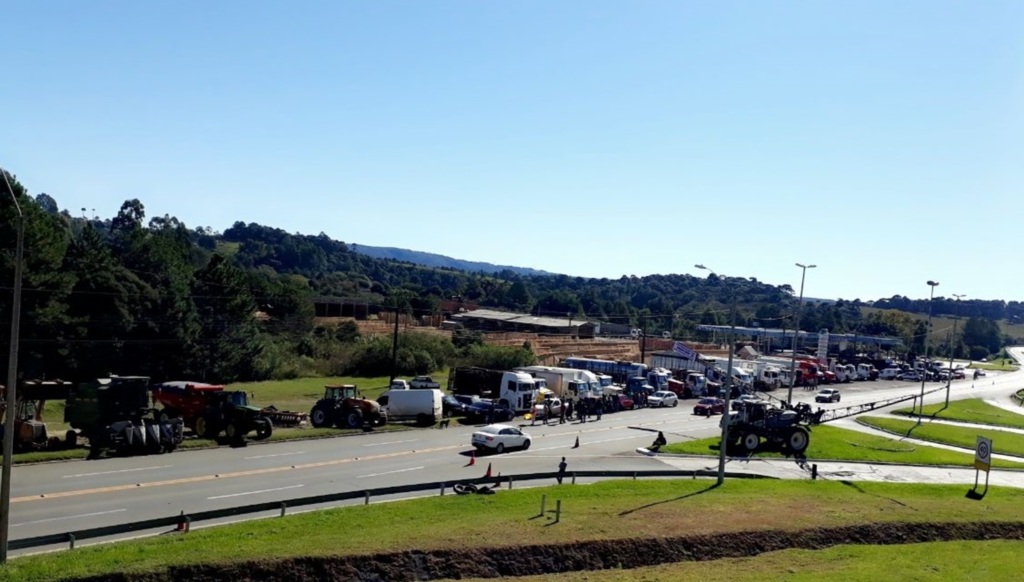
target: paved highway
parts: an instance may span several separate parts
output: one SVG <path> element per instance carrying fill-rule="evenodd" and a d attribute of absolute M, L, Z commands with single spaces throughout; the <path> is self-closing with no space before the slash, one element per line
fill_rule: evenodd
<path fill-rule="evenodd" d="M 566 456 L 571 470 L 641 470 L 668 467 L 659 459 L 634 454 L 636 448 L 650 443 L 658 430 L 665 432 L 670 442 L 718 435 L 718 416 L 711 419 L 691 415 L 693 401 L 683 401 L 678 408 L 637 410 L 605 415 L 601 421 L 524 428 L 534 439 L 529 451 L 479 457 L 474 466 L 468 466 L 472 428 L 455 425 L 448 429 L 424 429 L 393 433 L 370 433 L 343 438 L 273 443 L 246 447 L 177 452 L 166 455 L 18 466 L 13 470 L 11 536 L 15 539 L 205 510 L 330 493 L 412 483 L 435 482 L 483 475 L 490 463 L 494 475 L 556 470 L 559 459 Z M 840 385 L 844 401 L 828 407 L 837 408 L 920 392 L 920 383 L 890 382 L 863 382 Z M 953 382 L 953 398 L 1006 396 L 1012 389 L 1024 387 L 1024 372 Z M 813 401 L 813 392 L 796 389 L 794 399 Z M 930 396 L 928 402 L 942 401 L 944 392 Z M 941 384 L 928 382 L 926 391 Z M 578 437 L 581 447 L 572 448 Z"/>

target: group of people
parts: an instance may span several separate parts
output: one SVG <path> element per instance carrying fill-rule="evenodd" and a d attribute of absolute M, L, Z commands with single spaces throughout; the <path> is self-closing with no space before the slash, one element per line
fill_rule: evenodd
<path fill-rule="evenodd" d="M 557 418 L 558 424 L 564 424 L 567 420 L 571 422 L 575 418 L 579 423 L 584 423 L 588 420 L 600 420 L 604 412 L 617 412 L 623 409 L 619 395 L 604 395 L 600 397 L 580 397 L 562 400 L 561 410 L 553 411 L 551 398 L 538 397 L 537 407 L 542 407 L 542 411 L 535 408 L 532 420 L 532 424 L 541 419 L 546 424 Z M 633 398 L 633 408 L 642 408 L 647 406 L 647 393 L 638 393 Z"/>

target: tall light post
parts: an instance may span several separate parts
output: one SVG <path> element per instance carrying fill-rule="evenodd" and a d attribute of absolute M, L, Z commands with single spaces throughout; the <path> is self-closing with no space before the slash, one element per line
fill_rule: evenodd
<path fill-rule="evenodd" d="M 934 296 L 934 288 L 939 285 L 939 282 L 930 280 L 926 282 L 930 287 L 930 293 L 928 315 L 927 326 L 924 341 L 924 358 L 926 367 L 922 377 L 920 401 L 920 407 L 917 425 L 921 424 L 923 416 L 925 383 L 927 378 L 928 345 L 930 336 L 932 313 L 932 303 Z"/>
<path fill-rule="evenodd" d="M 723 485 L 725 478 L 726 451 L 729 440 L 728 434 L 730 421 L 730 403 L 733 381 L 733 356 L 735 345 L 736 307 L 736 293 L 733 289 L 731 304 L 731 318 L 729 338 L 729 353 L 726 374 L 725 393 L 723 415 L 721 422 L 721 434 L 719 463 L 717 479 L 717 485 Z M 716 273 L 702 264 L 696 264 L 697 269 L 706 270 L 714 274 Z"/>
<path fill-rule="evenodd" d="M 956 327 L 959 316 L 959 310 L 958 305 L 961 298 L 966 297 L 966 295 L 960 294 L 953 294 L 953 296 L 956 300 L 957 307 L 954 317 L 954 324 L 952 332 L 950 336 L 949 348 L 950 352 L 949 367 L 947 379 L 945 406 L 948 407 L 950 399 L 952 372 L 954 355 L 953 344 L 955 340 Z"/>
<path fill-rule="evenodd" d="M 15 433 L 17 369 L 18 359 L 23 260 L 24 256 L 24 242 L 25 218 L 8 179 L 6 171 L 0 168 L 6 187 L 18 216 L 18 224 L 16 253 L 14 267 L 14 282 L 12 298 L 12 315 L 8 373 L 6 391 L 6 415 L 4 427 L 2 477 L 0 477 L 0 563 L 6 563 L 9 537 L 9 526 L 11 479 L 14 437 Z"/>
<path fill-rule="evenodd" d="M 807 269 L 811 269 L 816 268 L 816 265 L 804 265 L 796 262 L 796 266 L 802 269 L 802 273 L 798 303 L 798 307 L 791 352 L 791 374 L 787 399 L 787 403 L 792 405 L 793 388 L 796 380 L 796 358 L 797 340 L 800 329 L 800 320 L 802 313 L 802 302 L 806 273 Z"/>

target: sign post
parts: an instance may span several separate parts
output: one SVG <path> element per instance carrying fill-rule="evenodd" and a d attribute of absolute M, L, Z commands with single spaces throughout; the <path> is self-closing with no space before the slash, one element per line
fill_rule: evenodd
<path fill-rule="evenodd" d="M 976 478 L 974 488 L 972 492 L 976 493 L 977 490 L 980 471 L 984 471 L 986 474 L 985 490 L 981 495 L 987 492 L 989 481 L 989 474 L 991 466 L 992 441 L 988 437 L 977 436 L 976 453 L 974 461 L 974 466 L 976 470 Z"/>

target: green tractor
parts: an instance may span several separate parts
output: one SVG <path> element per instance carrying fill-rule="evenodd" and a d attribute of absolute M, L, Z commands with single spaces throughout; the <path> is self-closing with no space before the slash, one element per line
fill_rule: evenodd
<path fill-rule="evenodd" d="M 273 428 L 271 420 L 262 413 L 262 409 L 249 404 L 247 392 L 242 391 L 219 391 L 208 393 L 207 407 L 195 421 L 195 432 L 203 438 L 215 439 L 223 432 L 232 443 L 244 443 L 245 436 L 255 430 L 255 440 L 265 440 L 271 436 Z"/>
<path fill-rule="evenodd" d="M 365 429 L 386 424 L 387 417 L 378 403 L 361 397 L 355 385 L 327 385 L 322 399 L 318 400 L 312 409 L 310 415 L 310 421 L 313 426 L 318 428 L 334 426 L 340 428 Z"/>

